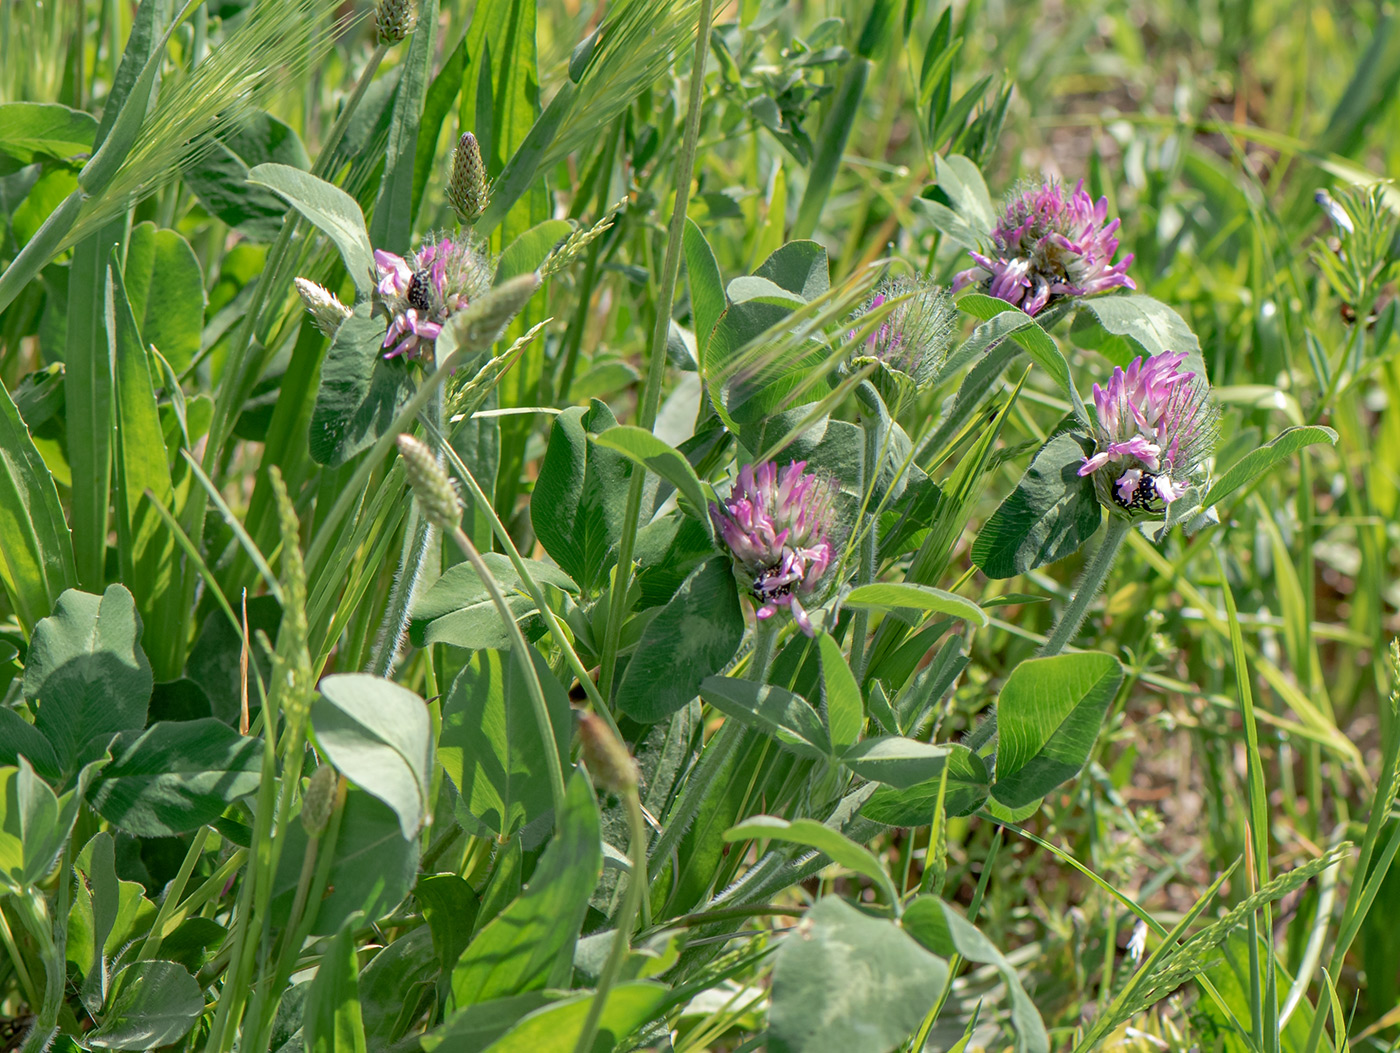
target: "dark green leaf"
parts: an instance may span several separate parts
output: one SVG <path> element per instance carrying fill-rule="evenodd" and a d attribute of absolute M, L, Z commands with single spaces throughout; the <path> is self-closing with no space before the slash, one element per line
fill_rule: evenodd
<path fill-rule="evenodd" d="M 246 181 L 251 167 L 267 162 L 274 162 L 300 169 L 310 169 L 311 163 L 304 146 L 292 128 L 266 112 L 260 111 L 250 115 L 209 147 L 202 159 L 184 175 L 184 180 L 206 210 L 255 241 L 269 242 L 276 238 L 286 216 L 286 205 L 273 193 Z"/>
<path fill-rule="evenodd" d="M 370 301 L 364 301 L 339 328 L 324 361 L 309 430 L 310 453 L 320 463 L 334 468 L 377 441 L 412 395 L 416 387 L 411 366 L 400 359 L 384 360 L 382 344 L 388 327 L 385 319 L 372 316 Z"/>
<path fill-rule="evenodd" d="M 467 882 L 455 874 L 437 874 L 421 877 L 416 884 L 414 895 L 428 924 L 433 944 L 443 971 L 451 970 L 470 940 L 480 904 L 480 898 Z"/>
<path fill-rule="evenodd" d="M 32 629 L 36 622 L 52 609 L 60 594 L 77 583 L 72 541 L 53 478 L 33 442 L 29 430 L 4 385 L 0 383 L 0 577 L 15 614 L 26 629 Z"/>
<path fill-rule="evenodd" d="M 1109 654 L 1089 652 L 1026 660 L 1015 668 L 1001 690 L 997 707 L 998 744 L 992 793 L 1001 804 L 1013 810 L 1029 804 L 1076 775 L 1087 760 L 1108 707 L 1124 676 L 1119 662 Z"/>
<path fill-rule="evenodd" d="M 424 647 L 436 643 L 445 643 L 474 650 L 490 648 L 503 649 L 509 647 L 510 636 L 489 593 L 469 563 L 463 562 L 450 567 L 415 603 L 410 624 L 410 640 L 415 646 Z M 518 620 L 536 611 L 534 601 L 526 592 L 512 562 L 503 554 L 486 552 L 483 558 Z M 535 582 L 577 594 L 578 588 L 569 577 L 552 564 L 527 559 L 526 566 Z"/>
<path fill-rule="evenodd" d="M 687 218 L 683 237 L 698 361 L 704 362 L 707 347 L 715 325 L 725 308 L 726 302 L 721 274 L 713 252 L 703 234 L 693 220 Z"/>
<path fill-rule="evenodd" d="M 736 652 L 744 635 L 744 622 L 729 558 L 717 555 L 694 570 L 659 614 L 648 624 L 618 687 L 616 705 L 630 717 L 647 724 L 665 719 L 699 694 L 701 682 L 724 668 Z"/>
<path fill-rule="evenodd" d="M 60 104 L 22 101 L 0 105 L 0 152 L 23 164 L 30 164 L 40 157 L 70 160 L 91 152 L 98 122 L 87 113 Z"/>
<path fill-rule="evenodd" d="M 439 744 L 439 761 L 458 788 L 466 809 L 504 839 L 545 813 L 552 804 L 540 731 L 517 660 L 510 652 L 492 649 L 475 652 L 454 682 L 443 706 L 442 729 Z M 568 697 L 542 657 L 531 647 L 531 655 L 549 707 L 557 745 L 565 750 L 571 738 Z M 567 769 L 567 755 L 561 758 Z"/>
<path fill-rule="evenodd" d="M 877 582 L 852 589 L 842 604 L 855 608 L 882 609 L 905 609 L 949 615 L 983 627 L 988 624 L 987 616 L 976 603 L 944 590 L 911 582 Z"/>
<path fill-rule="evenodd" d="M 187 1035 L 204 1011 L 204 1001 L 197 981 L 185 968 L 170 961 L 151 960 L 134 962 L 117 973 L 110 986 L 115 993 L 112 1003 L 100 1019 L 100 1026 L 85 1037 L 86 1044 L 92 1048 L 145 1051 L 172 1044 Z"/>
<path fill-rule="evenodd" d="M 725 831 L 724 837 L 726 841 L 766 839 L 798 844 L 822 852 L 840 866 L 866 876 L 883 890 L 887 902 L 894 902 L 897 898 L 893 883 L 874 853 L 846 837 L 840 831 L 812 819 L 798 819 L 790 821 L 771 816 L 755 816 Z"/>
<path fill-rule="evenodd" d="M 890 785 L 876 790 L 861 808 L 862 815 L 876 822 L 891 826 L 912 827 L 929 826 L 933 821 L 941 778 L 941 770 L 926 781 L 902 790 Z M 947 744 L 948 777 L 944 801 L 945 812 L 949 816 L 967 815 L 977 810 L 988 797 L 989 781 L 983 760 L 962 744 Z"/>
<path fill-rule="evenodd" d="M 226 724 L 211 718 L 156 724 L 142 732 L 126 732 L 112 745 L 113 760 L 102 772 L 91 797 L 91 806 L 110 822 L 140 837 L 167 837 L 190 831 L 217 818 L 231 802 L 256 790 L 261 778 L 262 740 L 242 736 Z"/>
<path fill-rule="evenodd" d="M 569 961 L 588 907 L 588 901 L 603 866 L 597 805 L 585 776 L 577 771 L 569 781 L 563 814 L 557 817 L 556 833 L 539 860 L 526 890 L 478 933 L 456 965 L 451 977 L 452 1003 L 456 1009 L 549 986 L 557 961 Z"/>
<path fill-rule="evenodd" d="M 754 272 L 755 276 L 769 280 L 779 287 L 793 294 L 803 301 L 810 302 L 830 290 L 829 263 L 825 248 L 815 241 L 797 240 L 783 245 L 772 253 Z"/>
<path fill-rule="evenodd" d="M 339 188 L 297 168 L 278 163 L 264 163 L 252 168 L 248 176 L 248 183 L 266 187 L 285 200 L 330 238 L 340 252 L 348 273 L 362 295 L 368 295 L 375 283 L 376 270 L 370 241 L 360 207 L 352 197 Z"/>
<path fill-rule="evenodd" d="M 712 676 L 701 682 L 700 693 L 702 699 L 719 710 L 745 724 L 761 728 L 775 735 L 779 744 L 800 755 L 820 759 L 829 758 L 832 753 L 828 732 L 818 715 L 806 701 L 794 694 L 781 688 L 723 676 Z"/>
<path fill-rule="evenodd" d="M 404 900 L 416 877 L 419 855 L 418 839 L 404 840 L 397 815 L 374 797 L 352 786 L 346 799 L 327 884 L 327 894 L 318 907 L 312 935 L 332 935 L 352 912 L 364 911 L 367 917 L 376 921 Z M 303 824 L 295 821 L 288 826 L 285 843 L 274 884 L 272 912 L 276 924 L 284 923 L 290 909 L 303 862 L 307 839 Z"/>
<path fill-rule="evenodd" d="M 1053 435 L 1033 458 L 1022 479 L 981 530 L 972 548 L 972 559 L 992 579 L 1009 578 L 1063 558 L 1078 550 L 1097 530 L 1103 517 L 1092 478 L 1079 476 L 1078 471 L 1094 448 L 1092 439 L 1068 430 Z"/>
<path fill-rule="evenodd" d="M 967 961 L 993 965 L 1002 976 L 1012 1003 L 1012 1018 L 1016 1029 L 1018 1053 L 1048 1053 L 1050 1047 L 1048 1035 L 1038 1011 L 1026 992 L 1014 967 L 1000 951 L 973 925 L 960 915 L 952 905 L 932 896 L 919 896 L 906 910 L 900 921 L 906 931 L 927 948 L 940 956 L 949 957 L 955 953 Z"/>
<path fill-rule="evenodd" d="M 1175 310 L 1153 298 L 1142 294 L 1128 294 L 1085 298 L 1079 302 L 1080 310 L 1072 330 L 1074 341 L 1081 346 L 1099 351 L 1117 366 L 1126 366 L 1136 355 L 1151 356 L 1171 352 L 1184 352 L 1187 356 L 1185 367 L 1203 378 L 1207 376 L 1198 340 L 1187 324 Z"/>
<path fill-rule="evenodd" d="M 556 416 L 530 506 L 531 520 L 539 540 L 551 557 L 589 594 L 604 585 L 617 556 L 631 474 L 635 469 L 633 463 L 619 453 L 588 443 L 588 434 L 600 434 L 616 425 L 616 420 L 605 404 L 594 400 L 588 408 L 572 407 Z"/>
<path fill-rule="evenodd" d="M 101 598 L 71 589 L 62 594 L 52 615 L 36 625 L 24 675 L 24 696 L 36 709 L 35 727 L 53 746 L 63 770 L 68 773 L 104 752 L 116 733 L 144 727 L 153 681 L 150 667 L 140 647 L 141 624 L 131 594 L 120 585 L 110 585 Z"/>

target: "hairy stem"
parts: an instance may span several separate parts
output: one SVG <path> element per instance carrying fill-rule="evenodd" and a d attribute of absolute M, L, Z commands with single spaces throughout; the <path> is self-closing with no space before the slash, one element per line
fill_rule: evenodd
<path fill-rule="evenodd" d="M 1067 644 L 1077 633 L 1093 600 L 1104 584 L 1130 527 L 1129 520 L 1116 515 L 1111 515 L 1104 539 L 1076 582 L 1073 596 L 1046 642 L 1035 657 L 1047 657 L 1059 654 Z"/>

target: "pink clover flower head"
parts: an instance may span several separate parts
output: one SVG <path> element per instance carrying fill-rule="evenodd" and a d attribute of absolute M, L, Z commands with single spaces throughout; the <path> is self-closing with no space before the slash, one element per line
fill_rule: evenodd
<path fill-rule="evenodd" d="M 829 536 L 834 522 L 834 497 L 832 483 L 815 473 L 807 473 L 805 461 L 796 461 L 780 472 L 775 462 L 744 466 L 729 496 L 721 503 L 710 505 L 710 514 L 716 530 L 755 600 L 757 617 L 763 621 L 786 607 L 804 633 L 814 635 L 812 623 L 800 600 L 814 594 L 834 557 L 836 548 Z"/>
<path fill-rule="evenodd" d="M 940 287 L 906 278 L 883 281 L 876 293 L 853 320 L 858 323 L 863 316 L 883 306 L 891 300 L 902 299 L 865 338 L 863 345 L 856 349 L 855 360 L 874 359 L 921 385 L 931 380 L 943 363 L 956 332 L 956 310 L 947 291 Z M 855 339 L 856 333 L 852 329 L 847 339 Z"/>
<path fill-rule="evenodd" d="M 1203 377 L 1182 369 L 1186 354 L 1165 352 L 1146 358 L 1136 357 L 1126 369 L 1117 366 L 1106 386 L 1093 385 L 1093 397 L 1097 418 L 1095 453 L 1086 457 L 1077 474 L 1093 477 L 1101 502 L 1112 511 L 1132 517 L 1163 518 L 1166 507 L 1181 497 L 1202 471 L 1203 463 L 1214 449 L 1219 417 Z"/>
<path fill-rule="evenodd" d="M 1108 220 L 1106 197 L 1094 202 L 1080 180 L 1071 194 L 1054 181 L 1014 194 L 991 234 L 993 244 L 987 253 L 970 252 L 977 265 L 956 275 L 953 286 L 954 293 L 970 286 L 981 286 L 985 292 L 1035 315 L 1057 298 L 1068 296 L 1087 296 L 1121 287 L 1134 290 L 1136 286 L 1126 272 L 1133 258 L 1130 253 L 1116 262 L 1118 218 Z"/>
<path fill-rule="evenodd" d="M 378 274 L 376 290 L 379 299 L 390 316 L 390 323 L 383 344 L 385 358 L 407 357 L 413 359 L 426 357 L 449 318 L 466 307 L 489 289 L 491 278 L 489 260 L 478 245 L 465 236 L 443 237 L 426 240 L 416 252 L 410 252 L 406 257 L 375 249 L 374 258 Z"/>

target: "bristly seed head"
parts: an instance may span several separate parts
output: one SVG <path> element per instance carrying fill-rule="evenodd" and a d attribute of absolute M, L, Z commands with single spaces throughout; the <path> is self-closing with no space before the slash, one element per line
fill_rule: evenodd
<path fill-rule="evenodd" d="M 1095 454 L 1085 457 L 1079 476 L 1092 476 L 1101 501 L 1111 512 L 1131 518 L 1163 519 L 1168 505 L 1180 498 L 1203 471 L 1203 463 L 1213 450 L 1218 429 L 1218 415 L 1204 378 L 1180 369 L 1187 356 L 1183 353 L 1163 353 L 1145 359 L 1135 358 L 1125 370 L 1117 366 L 1106 387 L 1094 384 L 1093 393 L 1097 417 Z"/>
<path fill-rule="evenodd" d="M 957 274 L 952 291 L 979 284 L 987 293 L 1034 315 L 1058 297 L 1090 295 L 1119 287 L 1136 288 L 1126 271 L 1133 258 L 1131 253 L 1116 263 L 1112 261 L 1119 244 L 1115 235 L 1120 220 L 1107 220 L 1107 198 L 1093 201 L 1081 181 L 1068 196 L 1058 182 L 1048 182 L 1013 195 L 991 234 L 994 248 L 988 254 L 970 252 L 977 266 Z"/>
<path fill-rule="evenodd" d="M 454 486 L 432 451 L 424 442 L 402 432 L 396 441 L 409 485 L 419 505 L 420 512 L 429 523 L 446 532 L 459 527 L 462 511 L 462 502 Z"/>
<path fill-rule="evenodd" d="M 830 535 L 834 528 L 835 509 L 832 483 L 814 473 L 805 473 L 806 462 L 793 462 L 780 474 L 774 461 L 744 466 L 727 500 L 710 506 L 710 516 L 740 575 L 747 581 L 761 621 L 774 615 L 781 606 L 787 608 L 805 634 L 814 636 L 814 628 L 800 600 L 815 593 L 835 554 Z"/>
<path fill-rule="evenodd" d="M 473 223 L 485 212 L 489 199 L 489 190 L 487 176 L 478 141 L 472 132 L 464 132 L 460 138 L 453 159 L 451 174 L 445 196 L 461 224 L 466 225 Z"/>
<path fill-rule="evenodd" d="M 945 360 L 956 331 L 957 314 L 947 290 L 931 283 L 901 277 L 883 282 L 873 297 L 853 320 L 858 325 L 863 316 L 893 300 L 907 298 L 893 308 L 855 351 L 856 361 L 863 358 L 876 359 L 890 369 L 905 374 L 919 387 L 932 379 Z"/>

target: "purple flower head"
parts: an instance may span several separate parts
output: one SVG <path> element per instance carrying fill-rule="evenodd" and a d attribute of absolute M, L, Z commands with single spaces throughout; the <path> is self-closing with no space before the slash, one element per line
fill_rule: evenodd
<path fill-rule="evenodd" d="M 960 273 L 954 279 L 953 292 L 979 284 L 990 294 L 1035 315 L 1056 297 L 1090 295 L 1119 287 L 1136 289 L 1126 271 L 1133 258 L 1131 253 L 1116 263 L 1112 261 L 1119 243 L 1115 235 L 1120 220 L 1107 221 L 1107 198 L 1094 202 L 1080 182 L 1068 196 L 1060 183 L 1050 182 L 1014 195 L 992 232 L 993 247 L 987 254 L 969 253 L 978 265 Z"/>
<path fill-rule="evenodd" d="M 955 333 L 956 313 L 948 293 L 940 287 L 904 278 L 883 282 L 876 294 L 856 316 L 854 321 L 858 323 L 864 315 L 881 307 L 891 300 L 904 299 L 889 312 L 855 352 L 855 361 L 873 359 L 910 378 L 917 386 L 927 383 L 942 365 Z M 856 338 L 853 330 L 847 338 Z"/>
<path fill-rule="evenodd" d="M 1094 384 L 1093 395 L 1097 418 L 1095 454 L 1085 458 L 1078 475 L 1093 477 L 1101 501 L 1113 511 L 1132 516 L 1162 518 L 1168 505 L 1183 495 L 1214 447 L 1218 416 L 1204 379 L 1180 369 L 1187 356 L 1183 353 L 1162 353 L 1146 359 L 1135 358 L 1126 369 L 1116 367 L 1106 387 Z"/>
<path fill-rule="evenodd" d="M 403 257 L 380 250 L 373 252 L 379 276 L 377 294 L 392 318 L 382 347 L 386 349 L 385 358 L 404 356 L 419 358 L 428 353 L 450 317 L 467 306 L 491 287 L 489 262 L 480 247 L 464 236 L 426 241 L 418 250 Z"/>
<path fill-rule="evenodd" d="M 799 599 L 813 594 L 834 557 L 834 546 L 829 537 L 835 515 L 832 484 L 815 473 L 805 473 L 806 462 L 797 461 L 780 472 L 775 462 L 744 466 L 728 498 L 720 504 L 710 504 L 710 514 L 719 536 L 727 547 L 739 572 L 749 585 L 759 619 L 769 618 L 786 606 L 804 632 L 811 637 L 815 630 Z"/>

